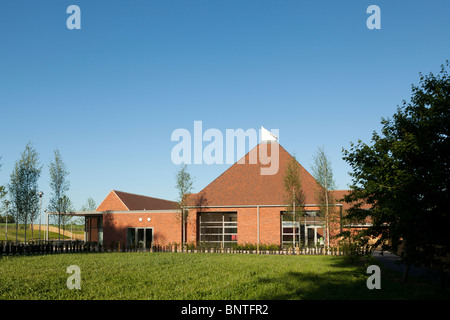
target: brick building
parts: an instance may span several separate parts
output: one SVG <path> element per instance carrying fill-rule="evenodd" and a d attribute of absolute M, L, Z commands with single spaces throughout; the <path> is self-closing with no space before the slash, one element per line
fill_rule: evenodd
<path fill-rule="evenodd" d="M 110 246 L 119 244 L 126 247 L 135 246 L 148 247 L 150 243 L 165 244 L 181 243 L 183 234 L 185 243 L 207 243 L 222 246 L 227 246 L 237 243 L 292 245 L 312 245 L 326 241 L 324 205 L 317 202 L 317 197 L 320 187 L 310 173 L 300 165 L 300 174 L 305 201 L 303 208 L 305 214 L 294 221 L 287 211 L 288 206 L 285 202 L 284 176 L 288 163 L 294 158 L 277 142 L 262 142 L 198 193 L 190 196 L 188 221 L 183 232 L 179 208 L 176 202 L 112 190 L 94 212 L 85 213 L 86 221 L 86 241 L 98 241 Z M 278 147 L 279 157 L 279 168 L 277 173 L 272 175 L 261 175 L 261 168 L 265 166 L 256 155 L 257 163 L 251 163 L 250 159 L 258 153 L 263 143 L 267 143 L 268 151 L 274 146 Z M 329 216 L 329 228 L 331 237 L 341 231 L 340 217 L 348 204 L 338 202 L 347 190 L 332 191 L 333 198 Z"/>

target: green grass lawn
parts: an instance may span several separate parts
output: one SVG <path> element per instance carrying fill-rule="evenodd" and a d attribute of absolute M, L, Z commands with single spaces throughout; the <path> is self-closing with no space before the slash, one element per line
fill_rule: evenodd
<path fill-rule="evenodd" d="M 16 227 L 14 223 L 10 223 L 8 226 L 8 240 L 15 241 L 16 237 Z M 18 238 L 17 236 L 19 242 L 23 242 L 25 238 L 25 231 L 23 225 L 19 225 L 18 234 Z M 6 223 L 0 223 L 0 242 L 5 240 L 6 227 Z M 74 234 L 84 234 L 84 225 L 80 226 L 81 225 L 74 225 L 72 230 Z M 58 240 L 58 232 L 49 232 L 49 240 Z M 28 228 L 26 233 L 27 241 L 31 241 L 32 237 L 32 231 Z M 33 239 L 38 241 L 39 237 L 39 230 L 33 230 Z M 47 233 L 41 228 L 41 239 L 45 239 Z M 61 233 L 61 239 L 70 239 L 70 237 L 64 237 Z M 66 226 L 66 231 L 71 231 L 70 226 Z M 58 227 L 53 225 L 51 226 Z"/>
<path fill-rule="evenodd" d="M 16 238 L 16 231 L 15 226 L 11 225 L 11 228 L 8 224 L 8 241 L 12 241 L 14 242 Z M 17 234 L 17 238 L 19 242 L 23 242 L 25 239 L 25 231 L 22 227 L 22 229 L 19 229 Z M 49 240 L 57 240 L 58 238 L 58 233 L 53 232 L 49 232 Z M 0 228 L 0 241 L 4 241 L 5 239 L 5 228 Z M 39 230 L 34 230 L 33 233 L 33 240 L 35 241 L 39 240 Z M 26 234 L 27 242 L 32 240 L 32 234 L 31 230 L 27 230 Z M 41 230 L 41 240 L 44 240 L 46 237 L 46 232 L 43 230 Z M 61 234 L 61 239 L 71 239 L 67 237 L 66 237 Z"/>
<path fill-rule="evenodd" d="M 420 283 L 411 283 L 406 286 L 401 283 L 397 275 L 382 271 L 381 290 L 369 290 L 366 285 L 366 266 L 349 264 L 344 257 L 330 256 L 286 256 L 186 253 L 82 253 L 77 254 L 42 255 L 34 256 L 5 256 L 0 259 L 0 299 L 123 299 L 164 299 L 168 300 L 201 299 L 220 300 L 255 299 L 280 300 L 303 299 L 401 299 L 442 298 L 433 294 L 433 287 Z M 70 275 L 65 271 L 69 265 L 77 265 L 81 271 L 81 290 L 67 289 L 66 282 Z"/>

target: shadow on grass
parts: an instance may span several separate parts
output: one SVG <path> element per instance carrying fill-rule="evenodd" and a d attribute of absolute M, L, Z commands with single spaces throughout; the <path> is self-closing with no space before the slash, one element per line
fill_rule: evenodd
<path fill-rule="evenodd" d="M 421 299 L 449 299 L 449 293 L 441 294 L 433 284 L 417 280 L 404 284 L 401 280 L 401 276 L 397 274 L 385 269 L 380 264 L 381 272 L 381 289 L 368 289 L 366 282 L 372 273 L 366 273 L 368 262 L 372 262 L 378 265 L 375 260 L 369 260 L 356 262 L 356 265 L 349 264 L 344 260 L 337 260 L 330 264 L 331 271 L 325 273 L 307 272 L 288 272 L 276 277 L 269 278 L 263 277 L 255 280 L 255 285 L 263 287 L 257 299 L 266 300 L 377 300 L 398 300 Z M 280 284 L 283 288 L 282 292 L 273 289 L 274 286 L 280 286 Z"/>

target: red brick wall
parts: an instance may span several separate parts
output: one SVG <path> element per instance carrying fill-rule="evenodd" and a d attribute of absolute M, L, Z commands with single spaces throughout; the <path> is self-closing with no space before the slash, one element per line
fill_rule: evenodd
<path fill-rule="evenodd" d="M 151 213 L 105 213 L 103 217 L 104 244 L 109 247 L 112 241 L 116 242 L 121 240 L 121 247 L 126 244 L 126 227 L 153 227 L 154 242 L 163 245 L 176 243 L 180 245 L 182 231 L 178 213 L 174 212 L 170 213 L 166 212 L 153 212 Z M 248 208 L 214 208 L 202 209 L 202 212 L 237 212 L 238 230 L 237 239 L 239 244 L 249 243 L 253 244 L 257 243 L 257 207 L 250 207 Z M 259 231 L 260 244 L 281 244 L 281 229 L 280 212 L 286 209 L 283 207 L 259 207 L 260 222 Z M 189 220 L 186 227 L 187 238 L 187 243 L 197 243 L 197 213 L 200 211 L 191 209 L 189 215 Z M 333 236 L 339 232 L 339 223 L 331 223 L 330 230 Z M 333 245 L 335 240 L 330 241 Z M 152 221 L 147 221 L 148 217 Z M 142 217 L 142 221 L 138 220 Z"/>
<path fill-rule="evenodd" d="M 250 207 L 248 208 L 212 208 L 202 209 L 202 212 L 237 212 L 238 231 L 237 238 L 238 244 L 244 244 L 246 243 L 257 244 L 257 207 Z M 277 207 L 259 207 L 260 223 L 260 227 L 259 231 L 261 244 L 281 244 L 281 237 L 280 212 L 285 208 Z M 192 219 L 188 226 L 188 242 L 196 242 L 197 238 L 197 224 L 196 219 L 198 210 L 191 210 L 189 216 Z"/>
<path fill-rule="evenodd" d="M 165 245 L 163 244 L 177 243 L 181 243 L 181 224 L 179 219 L 177 219 L 177 213 L 165 212 L 154 212 L 150 213 L 105 213 L 103 216 L 103 242 L 106 247 L 112 246 L 112 242 L 121 241 L 121 248 L 125 247 L 126 243 L 127 228 L 132 227 L 153 228 L 153 241 L 158 244 Z M 142 221 L 138 220 L 142 217 Z M 146 220 L 150 217 L 150 221 Z"/>
<path fill-rule="evenodd" d="M 260 244 L 274 244 L 281 245 L 281 211 L 285 210 L 285 208 L 277 207 L 274 208 L 270 207 L 260 207 L 260 214 L 259 212 L 260 220 Z"/>

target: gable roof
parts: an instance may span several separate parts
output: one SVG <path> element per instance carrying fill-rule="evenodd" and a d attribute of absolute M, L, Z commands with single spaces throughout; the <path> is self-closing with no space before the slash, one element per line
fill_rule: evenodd
<path fill-rule="evenodd" d="M 206 199 L 206 205 L 213 206 L 236 205 L 285 205 L 284 175 L 288 164 L 293 158 L 278 142 L 267 143 L 267 155 L 271 154 L 273 145 L 277 144 L 279 148 L 279 162 L 278 173 L 271 175 L 261 175 L 261 168 L 267 168 L 271 164 L 263 165 L 260 161 L 259 154 L 262 142 L 245 155 L 242 159 L 234 164 L 213 181 L 201 191 L 195 195 L 196 199 L 202 196 Z M 299 164 L 301 182 L 306 204 L 316 204 L 316 193 L 319 189 L 316 180 L 304 167 Z M 252 164 L 248 162 L 252 156 L 256 156 L 256 163 Z M 244 163 L 238 163 L 245 159 Z"/>
<path fill-rule="evenodd" d="M 156 198 L 140 195 L 130 193 L 114 190 L 112 190 L 100 205 L 97 209 L 97 211 L 107 211 L 109 210 L 114 211 L 149 210 L 172 210 L 178 208 L 178 203 L 174 201 Z"/>

